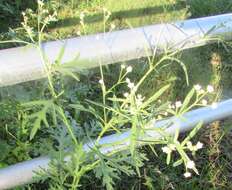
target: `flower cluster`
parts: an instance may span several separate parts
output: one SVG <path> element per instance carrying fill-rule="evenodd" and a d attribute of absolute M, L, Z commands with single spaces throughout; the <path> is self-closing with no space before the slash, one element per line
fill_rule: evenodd
<path fill-rule="evenodd" d="M 195 165 L 194 161 L 190 160 L 187 156 L 186 160 L 188 161 L 185 161 L 186 171 L 184 174 L 184 177 L 187 178 L 191 177 L 192 173 L 188 171 L 190 170 L 194 170 L 198 175 L 198 172 L 195 166 Z M 197 151 L 198 150 L 203 148 L 203 143 L 199 142 L 198 141 L 196 145 L 193 145 L 189 140 L 186 144 L 186 148 L 193 152 Z M 177 150 L 175 144 L 169 144 L 167 145 L 163 147 L 162 146 L 162 151 L 167 154 L 171 154 L 173 151 Z"/>
<path fill-rule="evenodd" d="M 127 66 L 124 64 L 122 64 L 121 67 L 122 70 L 126 69 L 126 73 L 128 73 L 132 72 L 133 69 L 132 66 L 125 67 Z"/>
<path fill-rule="evenodd" d="M 191 151 L 195 151 L 194 152 L 198 150 L 203 148 L 203 143 L 199 142 L 198 141 L 196 145 L 193 145 L 191 141 L 188 141 L 186 144 L 188 149 Z"/>
<path fill-rule="evenodd" d="M 135 86 L 133 82 L 131 82 L 129 78 L 126 78 L 126 82 L 129 89 L 130 87 L 131 91 Z"/>
<path fill-rule="evenodd" d="M 181 101 L 177 101 L 173 104 L 171 104 L 167 107 L 170 109 L 175 109 L 176 108 L 177 109 L 181 107 L 182 106 L 182 102 Z"/>
<path fill-rule="evenodd" d="M 202 86 L 198 84 L 196 85 L 194 85 L 194 89 L 200 94 L 206 93 L 205 92 L 205 91 L 203 88 L 202 90 Z M 214 89 L 212 85 L 208 85 L 207 88 L 207 92 L 209 93 L 213 93 L 214 91 Z"/>
<path fill-rule="evenodd" d="M 199 172 L 196 170 L 194 161 L 193 161 L 189 159 L 186 164 L 186 172 L 184 173 L 184 177 L 187 178 L 191 177 L 192 174 L 188 171 L 190 170 L 194 170 L 197 174 Z M 193 152 L 197 152 L 196 151 L 203 148 L 203 143 L 202 143 L 198 141 L 196 145 L 193 145 L 192 142 L 188 141 L 186 144 L 187 149 L 188 149 Z"/>
<path fill-rule="evenodd" d="M 172 144 L 162 147 L 162 151 L 167 154 L 170 154 L 171 152 L 176 150 L 176 146 L 173 144 Z"/>
<path fill-rule="evenodd" d="M 138 94 L 136 98 L 136 104 L 139 106 L 143 104 L 143 100 L 146 98 L 144 97 L 140 94 Z"/>
<path fill-rule="evenodd" d="M 194 88 L 199 95 L 205 94 L 208 93 L 213 93 L 214 91 L 214 87 L 212 85 L 208 85 L 206 88 L 206 92 L 204 89 L 202 89 L 201 85 L 197 84 L 198 85 L 194 85 Z M 206 99 L 202 99 L 201 102 L 202 105 L 204 106 L 208 105 L 208 101 Z M 211 107 L 212 109 L 216 109 L 217 107 L 217 103 L 213 102 L 215 103 L 212 103 Z"/>

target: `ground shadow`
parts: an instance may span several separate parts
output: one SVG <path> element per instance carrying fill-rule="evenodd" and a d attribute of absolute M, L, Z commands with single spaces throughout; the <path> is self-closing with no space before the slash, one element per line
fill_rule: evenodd
<path fill-rule="evenodd" d="M 140 8 L 128 10 L 123 10 L 115 12 L 112 12 L 112 13 L 109 19 L 110 21 L 117 20 L 121 20 L 127 18 L 132 18 L 146 16 L 162 13 L 166 12 L 177 11 L 183 9 L 183 3 L 180 2 L 180 3 L 165 5 L 156 6 L 152 7 Z M 78 17 L 73 17 L 71 18 L 67 18 L 59 20 L 53 25 L 48 28 L 51 28 L 67 27 L 76 25 L 80 23 L 80 18 Z M 103 21 L 104 17 L 104 15 L 102 11 L 101 13 L 99 13 L 91 15 L 86 15 L 85 19 L 84 17 L 84 22 L 87 24 Z"/>
<path fill-rule="evenodd" d="M 232 1 L 228 0 L 186 0 L 186 5 L 190 14 L 190 17 L 194 18 L 198 17 L 209 16 L 228 13 L 232 11 Z"/>
<path fill-rule="evenodd" d="M 26 1 L 22 0 L 12 0 L 10 1 L 0 0 L 0 33 L 8 32 L 9 28 L 15 28 L 19 26 L 21 22 L 22 18 L 22 11 L 24 11 L 28 8 L 35 10 L 37 6 L 37 1 L 35 0 Z"/>

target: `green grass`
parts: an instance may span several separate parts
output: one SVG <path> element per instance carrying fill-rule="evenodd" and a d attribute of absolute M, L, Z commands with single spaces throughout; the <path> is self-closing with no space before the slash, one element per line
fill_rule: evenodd
<path fill-rule="evenodd" d="M 139 0 L 103 0 L 81 1 L 77 3 L 70 1 L 59 0 L 55 2 L 58 12 L 58 21 L 47 28 L 47 40 L 56 39 L 61 39 L 78 35 L 79 31 L 83 34 L 91 34 L 104 31 L 104 25 L 106 31 L 110 31 L 110 25 L 113 24 L 116 26 L 115 30 L 119 29 L 130 28 L 152 24 L 185 19 L 193 17 L 198 17 L 229 12 L 232 10 L 232 4 L 226 0 L 154 0 L 147 0 L 143 1 Z M 183 178 L 184 169 L 166 166 L 164 154 L 161 158 L 152 155 L 148 146 L 141 150 L 141 152 L 147 152 L 149 159 L 141 169 L 141 177 L 133 177 L 123 176 L 116 183 L 116 189 L 150 189 L 178 189 L 232 189 L 231 174 L 232 169 L 231 164 L 231 134 L 230 130 L 232 125 L 231 121 L 227 120 L 211 125 L 211 129 L 206 126 L 201 131 L 195 140 L 200 139 L 205 145 L 204 149 L 195 159 L 199 167 L 200 175 L 187 180 Z M 231 88 L 232 84 L 231 49 L 227 50 L 220 45 L 216 44 L 203 47 L 186 50 L 178 56 L 185 63 L 189 73 L 190 86 L 186 86 L 184 78 L 184 74 L 182 70 L 173 65 L 161 72 L 158 77 L 151 77 L 143 88 L 144 94 L 147 95 L 152 94 L 159 86 L 163 85 L 164 80 L 167 76 L 171 77 L 178 76 L 177 80 L 168 95 L 171 99 L 176 100 L 182 99 L 193 85 L 198 83 L 204 86 L 212 84 L 216 87 L 218 91 L 222 91 L 222 96 L 218 99 L 231 97 L 232 93 Z M 15 106 L 17 101 L 26 101 L 42 97 L 41 89 L 43 86 L 40 82 L 32 82 L 41 88 L 36 89 L 30 83 L 1 89 L 1 106 L 5 105 L 4 109 L 1 109 L 0 116 L 0 121 L 3 126 L 9 125 L 9 130 L 13 133 L 21 121 L 17 112 L 22 108 Z M 37 151 L 33 152 L 35 148 L 46 142 L 47 138 L 39 138 L 43 135 L 42 131 L 31 146 L 27 139 L 23 138 L 26 132 L 22 130 L 16 134 L 18 140 L 12 140 L 11 134 L 2 129 L 1 138 L 4 142 L 1 143 L 0 149 L 8 151 L 9 149 L 13 149 L 3 157 L 0 156 L 0 166 L 3 166 L 25 160 L 37 155 Z M 35 4 L 22 1 L 13 1 L 13 3 L 9 3 L 13 10 L 1 9 L 0 18 L 4 16 L 8 18 L 1 19 L 0 23 L 1 27 L 0 32 L 5 40 L 6 36 L 6 28 L 10 27 L 16 29 L 19 25 L 21 17 L 19 16 L 24 7 L 35 9 Z M 100 79 L 95 77 L 97 71 L 91 70 L 88 76 L 82 76 L 83 80 L 87 81 L 83 84 L 76 84 L 73 80 L 71 85 L 67 85 L 65 97 L 71 97 L 73 102 L 78 98 L 83 99 L 87 96 L 94 98 L 95 94 L 99 93 L 97 89 L 90 86 Z M 93 183 L 92 174 L 91 172 L 88 177 L 83 180 L 83 185 L 80 189 L 103 189 L 101 182 L 96 179 Z M 143 74 L 144 60 L 129 62 L 135 64 L 134 72 L 131 78 L 138 78 Z M 109 81 L 114 81 L 115 77 L 109 75 L 118 69 L 118 66 L 109 66 L 106 76 Z M 105 24 L 102 7 L 104 7 L 111 12 L 111 17 Z M 86 12 L 85 20 L 85 28 L 81 27 L 79 16 L 82 11 Z M 82 89 L 80 93 L 73 89 Z M 11 11 L 16 11 L 17 14 L 12 14 Z M 38 189 L 38 185 L 31 188 Z M 7 5 L 1 1 L 0 4 Z M 17 2 L 20 4 L 16 7 Z M 70 83 L 69 79 L 66 83 Z"/>

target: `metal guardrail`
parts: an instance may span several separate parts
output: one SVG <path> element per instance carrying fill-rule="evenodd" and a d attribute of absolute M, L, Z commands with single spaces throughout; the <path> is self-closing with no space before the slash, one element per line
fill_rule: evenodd
<path fill-rule="evenodd" d="M 226 40 L 232 40 L 232 14 L 225 14 L 222 15 L 193 19 L 167 24 L 162 24 L 146 26 L 138 28 L 123 30 L 68 39 L 43 43 L 41 48 L 49 60 L 50 64 L 54 62 L 62 48 L 64 48 L 64 54 L 62 58 L 62 63 L 66 63 L 77 59 L 76 69 L 86 69 L 99 66 L 99 62 L 103 65 L 135 59 L 148 56 L 153 54 L 154 49 L 158 48 L 158 52 L 162 52 L 166 49 L 175 50 L 181 50 L 203 45 L 212 42 L 212 38 L 222 38 Z M 36 80 L 45 76 L 44 65 L 37 47 L 19 47 L 2 50 L 0 52 L 0 87 L 21 83 L 27 81 Z"/>
<path fill-rule="evenodd" d="M 203 124 L 206 124 L 232 116 L 232 99 L 225 101 L 220 103 L 215 107 L 210 106 L 191 111 L 183 115 L 182 118 L 174 117 L 154 123 L 152 122 L 146 127 L 147 131 L 144 135 L 138 138 L 141 140 L 149 140 L 158 139 L 162 136 L 153 128 L 164 127 L 168 123 L 173 123 L 166 129 L 166 133 L 173 135 L 178 128 L 180 132 L 183 132 L 191 129 L 196 126 L 199 122 L 203 122 Z M 10 188 L 31 182 L 36 175 L 35 171 L 39 171 L 42 169 L 48 169 L 49 167 L 50 157 L 41 157 L 16 164 L 0 170 L 0 189 L 6 189 Z M 103 153 L 110 153 L 108 152 L 124 149 L 129 145 L 130 130 L 120 134 L 115 134 L 108 136 L 103 137 L 98 143 L 99 146 L 101 146 L 100 151 Z M 95 145 L 94 141 L 84 145 L 84 151 L 88 152 Z M 66 161 L 70 160 L 67 156 Z M 118 144 L 113 146 L 112 144 Z"/>

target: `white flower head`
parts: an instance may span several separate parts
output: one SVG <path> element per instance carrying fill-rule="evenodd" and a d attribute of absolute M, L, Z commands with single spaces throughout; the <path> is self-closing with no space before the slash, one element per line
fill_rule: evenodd
<path fill-rule="evenodd" d="M 189 172 L 185 172 L 184 175 L 185 178 L 187 178 L 191 177 L 192 174 Z"/>
<path fill-rule="evenodd" d="M 177 101 L 175 104 L 176 108 L 180 108 L 182 105 L 181 101 Z"/>
<path fill-rule="evenodd" d="M 142 105 L 143 101 L 145 98 L 146 97 L 144 97 L 140 94 L 138 94 L 136 100 L 136 101 L 139 106 Z"/>
<path fill-rule="evenodd" d="M 128 87 L 131 89 L 133 89 L 135 87 L 134 83 L 128 83 Z"/>
<path fill-rule="evenodd" d="M 76 33 L 78 36 L 81 36 L 81 31 L 78 30 Z"/>
<path fill-rule="evenodd" d="M 111 30 L 113 30 L 117 27 L 113 24 L 110 25 Z"/>
<path fill-rule="evenodd" d="M 214 92 L 214 90 L 213 86 L 209 85 L 207 87 L 207 91 L 210 93 Z"/>
<path fill-rule="evenodd" d="M 126 67 L 123 63 L 121 66 L 122 69 L 125 69 Z"/>
<path fill-rule="evenodd" d="M 172 151 L 176 150 L 176 148 L 175 144 L 170 144 L 169 147 Z"/>
<path fill-rule="evenodd" d="M 186 165 L 186 167 L 190 169 L 194 169 L 195 167 L 195 163 L 191 160 L 189 160 Z"/>
<path fill-rule="evenodd" d="M 188 149 L 191 151 L 193 150 L 193 146 L 191 141 L 188 141 L 186 144 Z"/>
<path fill-rule="evenodd" d="M 39 6 L 43 7 L 44 6 L 44 2 L 42 0 L 38 0 L 37 2 Z"/>
<path fill-rule="evenodd" d="M 132 66 L 128 66 L 126 70 L 128 74 L 129 73 L 132 72 L 133 69 Z"/>
<path fill-rule="evenodd" d="M 130 79 L 128 78 L 126 78 L 126 81 L 128 84 L 131 83 Z"/>
<path fill-rule="evenodd" d="M 203 99 L 202 102 L 203 105 L 206 106 L 208 102 L 206 101 L 208 100 Z"/>
<path fill-rule="evenodd" d="M 99 84 L 104 84 L 104 83 L 103 79 L 100 79 L 99 82 Z"/>
<path fill-rule="evenodd" d="M 167 154 L 169 154 L 173 151 L 167 146 L 163 147 L 162 146 L 162 151 Z"/>
<path fill-rule="evenodd" d="M 126 81 L 128 85 L 127 86 L 131 89 L 133 89 L 135 87 L 134 83 L 131 82 L 129 78 L 126 78 Z"/>
<path fill-rule="evenodd" d="M 123 94 L 124 97 L 128 97 L 129 96 L 129 92 L 128 94 L 127 92 Z"/>
<path fill-rule="evenodd" d="M 196 145 L 196 149 L 198 150 L 203 148 L 203 143 L 202 143 L 198 141 Z"/>
<path fill-rule="evenodd" d="M 137 97 L 139 99 L 143 99 L 141 94 L 138 94 Z"/>
<path fill-rule="evenodd" d="M 194 89 L 197 91 L 200 91 L 202 87 L 198 84 L 196 85 L 194 85 Z"/>

